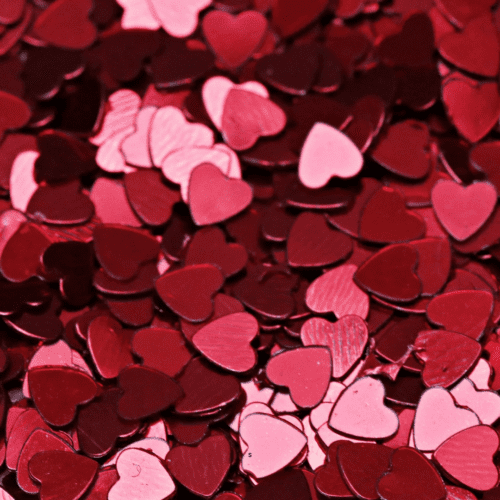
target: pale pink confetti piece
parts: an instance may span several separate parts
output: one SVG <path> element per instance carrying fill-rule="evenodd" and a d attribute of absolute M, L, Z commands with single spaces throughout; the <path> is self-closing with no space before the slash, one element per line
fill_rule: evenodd
<path fill-rule="evenodd" d="M 246 395 L 246 400 L 245 407 L 240 411 L 242 412 L 236 414 L 229 424 L 229 425 L 233 431 L 238 432 L 239 424 L 243 417 L 241 416 L 247 407 L 250 412 L 254 403 L 262 404 L 268 408 L 267 404 L 269 403 L 274 394 L 273 389 L 266 387 L 260 389 L 258 385 L 252 379 L 245 382 L 241 382 L 241 386 Z M 261 410 L 260 413 L 267 413 Z"/>
<path fill-rule="evenodd" d="M 235 151 L 234 151 L 228 146 L 224 143 L 218 143 L 213 145 L 213 149 L 223 152 L 227 153 L 230 157 L 230 163 L 229 168 L 226 174 L 229 178 L 233 178 L 240 179 L 242 178 L 240 162 L 238 156 Z"/>
<path fill-rule="evenodd" d="M 158 457 L 145 451 L 132 448 L 124 451 L 119 456 L 116 463 L 116 469 L 120 477 L 118 481 L 113 485 L 108 494 L 108 500 L 123 500 L 125 497 L 128 500 L 164 500 L 171 497 L 175 493 L 176 487 L 170 475 L 167 471 Z"/>
<path fill-rule="evenodd" d="M 149 148 L 149 133 L 153 118 L 158 108 L 151 106 L 140 108 L 135 120 L 135 126 L 133 132 L 124 138 L 121 144 L 121 151 L 127 163 L 137 167 L 149 168 L 153 166 L 152 163 Z"/>
<path fill-rule="evenodd" d="M 126 30 L 135 28 L 140 29 L 157 30 L 160 26 L 159 22 L 154 16 L 147 1 L 143 0 L 117 0 L 117 3 L 125 10 L 121 18 L 121 27 Z"/>
<path fill-rule="evenodd" d="M 198 24 L 198 16 L 199 12 L 208 7 L 212 2 L 212 0 L 147 0 L 152 11 L 166 32 L 172 36 L 182 38 L 189 36 L 195 31 Z"/>
<path fill-rule="evenodd" d="M 0 486 L 0 500 L 15 500 L 9 493 L 2 488 Z"/>
<path fill-rule="evenodd" d="M 310 131 L 304 143 L 299 160 L 298 175 L 302 184 L 308 188 L 315 189 L 325 186 L 332 177 L 351 178 L 359 173 L 363 165 L 363 156 L 352 140 L 340 131 L 324 123 L 317 122 Z"/>
<path fill-rule="evenodd" d="M 264 414 L 276 416 L 270 407 L 263 403 L 253 403 L 244 407 L 241 412 L 238 416 L 238 424 L 235 432 L 239 432 L 239 427 L 241 422 L 247 417 L 252 414 Z M 241 438 L 239 435 L 239 442 L 242 453 L 245 453 L 248 448 L 248 446 Z"/>
<path fill-rule="evenodd" d="M 337 433 L 330 427 L 328 423 L 324 423 L 318 430 L 317 433 L 317 437 L 323 445 L 327 448 L 334 442 L 342 440 L 346 440 L 355 443 L 371 443 L 375 441 L 370 440 L 360 439 L 356 439 L 346 435 Z"/>
<path fill-rule="evenodd" d="M 298 411 L 298 407 L 294 404 L 289 394 L 280 392 L 276 392 L 270 407 L 277 413 L 293 413 Z"/>
<path fill-rule="evenodd" d="M 280 416 L 281 419 L 289 423 L 294 426 L 299 430 L 304 433 L 304 428 L 302 422 L 298 417 L 294 415 L 287 414 L 285 415 Z"/>
<path fill-rule="evenodd" d="M 409 436 L 408 446 L 416 449 L 414 437 L 414 430 L 412 429 Z M 430 460 L 432 459 L 433 452 L 421 452 L 424 456 Z"/>
<path fill-rule="evenodd" d="M 481 422 L 486 425 L 491 425 L 500 418 L 500 397 L 495 391 L 478 391 L 470 380 L 466 378 L 461 381 L 450 392 L 455 399 L 457 404 L 470 409 L 476 414 Z"/>
<path fill-rule="evenodd" d="M 145 438 L 157 438 L 166 441 L 167 439 L 167 432 L 165 424 L 163 420 L 159 418 L 159 420 L 149 425 L 144 435 Z"/>
<path fill-rule="evenodd" d="M 488 361 L 481 357 L 474 368 L 470 373 L 468 377 L 474 384 L 478 390 L 486 390 L 490 389 L 490 382 L 492 375 L 492 369 Z"/>
<path fill-rule="evenodd" d="M 120 148 L 124 138 L 134 132 L 134 126 L 129 126 L 129 127 L 118 132 L 114 135 L 110 137 L 103 143 L 99 147 L 96 156 L 96 164 L 103 170 L 112 173 L 128 173 L 136 171 L 135 168 L 127 165 Z"/>
<path fill-rule="evenodd" d="M 128 225 L 132 227 L 139 227 L 143 224 L 136 216 L 132 210 L 128 202 L 123 184 L 117 181 L 101 177 L 96 180 L 90 193 L 90 197 L 95 207 L 95 211 L 96 215 L 103 223 Z"/>
<path fill-rule="evenodd" d="M 332 411 L 329 423 L 330 427 L 340 432 L 356 437 L 368 439 L 384 439 L 393 435 L 398 431 L 399 422 L 397 414 L 391 409 L 384 405 L 385 389 L 381 381 L 370 377 L 363 377 L 355 382 L 344 391 L 340 396 Z"/>
<path fill-rule="evenodd" d="M 311 283 L 307 290 L 305 300 L 308 307 L 313 311 L 319 313 L 333 312 L 339 318 L 348 315 L 356 315 L 366 320 L 369 310 L 369 296 L 354 283 L 353 276 L 357 269 L 357 266 L 350 264 L 345 264 L 326 272 Z"/>
<path fill-rule="evenodd" d="M 312 409 L 310 415 L 310 423 L 313 428 L 317 430 L 324 424 L 328 422 L 332 410 L 335 404 L 334 402 L 330 403 L 323 403 L 319 404 L 316 408 Z"/>
<path fill-rule="evenodd" d="M 147 451 L 155 455 L 164 461 L 167 455 L 170 450 L 170 446 L 165 440 L 157 438 L 146 438 L 135 442 L 131 443 L 117 452 L 117 453 L 107 460 L 102 466 L 104 467 L 108 466 L 115 465 L 118 459 L 120 454 L 126 450 L 133 449 L 137 449 Z"/>
<path fill-rule="evenodd" d="M 258 82 L 254 81 L 249 81 L 242 84 L 235 84 L 230 80 L 221 76 L 216 76 L 207 80 L 202 87 L 202 97 L 205 108 L 210 118 L 219 131 L 222 127 L 222 119 L 225 101 L 230 90 L 236 88 L 252 92 L 265 98 L 269 98 L 269 94 L 265 86 Z"/>
<path fill-rule="evenodd" d="M 203 163 L 210 163 L 220 169 L 223 174 L 227 175 L 230 168 L 231 158 L 227 152 L 211 147 L 185 147 L 176 150 L 167 155 L 163 161 L 161 167 L 164 176 L 170 181 L 181 186 L 181 195 L 184 202 L 188 203 L 189 193 L 189 183 L 192 171 L 199 165 Z"/>
<path fill-rule="evenodd" d="M 34 166 L 39 154 L 37 151 L 24 151 L 18 155 L 13 162 L 10 177 L 10 197 L 13 208 L 25 212 L 31 198 L 39 187 L 34 178 Z"/>
<path fill-rule="evenodd" d="M 93 144 L 99 146 L 105 142 L 117 133 L 134 125 L 135 117 L 139 110 L 141 104 L 141 100 L 138 94 L 131 90 L 127 89 L 121 89 L 110 95 L 108 99 L 107 105 L 110 109 L 106 113 L 99 133 L 88 140 Z"/>
<path fill-rule="evenodd" d="M 439 387 L 434 387 L 425 391 L 422 395 L 417 407 L 414 422 L 414 436 L 416 448 L 422 451 L 430 452 L 438 448 L 440 444 L 453 435 L 467 428 L 480 424 L 478 416 L 473 412 L 467 409 L 457 407 L 453 397 L 446 389 Z"/>
<path fill-rule="evenodd" d="M 302 421 L 304 428 L 304 432 L 307 438 L 308 446 L 307 462 L 313 471 L 314 471 L 325 463 L 326 455 L 319 444 L 316 438 L 316 434 L 314 430 L 311 426 L 310 419 L 309 415 L 306 415 Z"/>
<path fill-rule="evenodd" d="M 252 414 L 244 419 L 240 426 L 240 436 L 248 447 L 241 460 L 241 466 L 244 471 L 258 479 L 269 476 L 290 464 L 302 453 L 307 444 L 307 437 L 295 427 L 281 419 L 269 415 L 259 414 Z"/>
<path fill-rule="evenodd" d="M 13 235 L 19 228 L 27 219 L 22 213 L 16 210 L 6 210 L 0 214 L 0 256 L 7 243 Z"/>
<path fill-rule="evenodd" d="M 195 123 L 189 123 L 178 108 L 171 106 L 168 106 L 158 109 L 152 121 L 150 132 L 149 145 L 153 163 L 156 167 L 161 167 L 163 161 L 167 155 L 178 149 L 191 146 L 204 146 L 211 147 L 214 143 L 214 135 L 212 131 L 204 125 Z"/>
<path fill-rule="evenodd" d="M 170 267 L 170 263 L 168 261 L 165 257 L 161 257 L 158 261 L 157 265 L 157 269 L 159 274 L 160 275 L 164 274 Z"/>

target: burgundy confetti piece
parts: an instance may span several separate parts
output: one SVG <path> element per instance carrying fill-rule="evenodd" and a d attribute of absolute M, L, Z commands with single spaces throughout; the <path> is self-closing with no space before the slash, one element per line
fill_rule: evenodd
<path fill-rule="evenodd" d="M 0 137 L 2 137 L 6 131 L 23 127 L 27 124 L 31 116 L 31 111 L 26 102 L 16 96 L 0 90 L 0 106 L 2 110 L 2 119 L 0 122 Z"/>
<path fill-rule="evenodd" d="M 315 0 L 310 4 L 306 5 L 299 1 L 295 1 L 291 4 L 283 0 L 276 0 L 272 5 L 272 17 L 273 23 L 278 29 L 282 36 L 287 37 L 301 30 L 317 18 L 325 9 L 327 5 L 327 0 Z"/>

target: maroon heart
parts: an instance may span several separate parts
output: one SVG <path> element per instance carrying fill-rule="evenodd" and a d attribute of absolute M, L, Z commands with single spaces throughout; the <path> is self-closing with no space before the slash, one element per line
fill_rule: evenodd
<path fill-rule="evenodd" d="M 231 446 L 223 434 L 217 434 L 203 440 L 196 446 L 177 446 L 170 450 L 165 460 L 169 471 L 181 484 L 194 493 L 205 498 L 211 498 L 220 487 L 228 472 L 231 464 Z"/>
<path fill-rule="evenodd" d="M 496 167 L 500 158 L 500 141 L 490 141 L 486 142 L 482 142 L 474 146 L 469 152 L 469 159 L 471 167 L 476 170 L 485 174 L 487 178 L 496 188 L 498 193 L 500 190 L 500 172 Z"/>
<path fill-rule="evenodd" d="M 306 4 L 300 0 L 277 0 L 272 3 L 272 17 L 273 23 L 283 37 L 287 37 L 299 31 L 308 25 L 318 17 L 325 9 L 329 0 L 314 0 Z"/>
<path fill-rule="evenodd" d="M 82 371 L 64 367 L 40 367 L 29 371 L 29 387 L 35 406 L 44 419 L 51 425 L 57 427 L 64 426 L 72 422 L 76 414 L 77 406 L 90 402 L 96 396 L 97 386 L 94 380 L 87 374 Z"/>
<path fill-rule="evenodd" d="M 155 414 L 167 408 L 173 404 L 183 396 L 183 392 L 179 384 L 167 375 L 154 369 L 137 365 L 132 365 L 125 368 L 120 372 L 119 379 L 119 385 L 123 391 L 123 395 L 118 402 L 118 414 L 123 418 L 127 420 L 138 420 Z"/>
<path fill-rule="evenodd" d="M 338 448 L 347 441 L 339 440 L 333 442 L 328 448 L 326 455 L 327 460 L 325 465 L 320 467 L 316 470 L 316 475 L 314 483 L 318 492 L 328 498 L 343 498 L 350 499 L 354 497 L 351 491 L 347 486 L 340 469 L 337 457 Z"/>
<path fill-rule="evenodd" d="M 329 265 L 344 259 L 352 252 L 352 241 L 349 236 L 333 229 L 328 225 L 323 215 L 310 212 L 304 212 L 298 216 L 290 231 L 287 241 L 287 253 L 288 263 L 294 267 L 319 267 Z"/>
<path fill-rule="evenodd" d="M 209 264 L 199 264 L 190 266 L 174 271 L 165 273 L 156 280 L 155 287 L 160 297 L 163 301 L 170 309 L 183 318 L 189 321 L 198 322 L 205 320 L 212 314 L 213 308 L 213 302 L 212 298 L 215 294 L 222 286 L 224 282 L 223 276 L 217 267 Z M 191 300 L 197 296 L 197 300 Z"/>
<path fill-rule="evenodd" d="M 2 112 L 0 120 L 0 139 L 2 139 L 5 132 L 8 130 L 20 128 L 27 124 L 31 116 L 31 111 L 27 104 L 23 100 L 16 96 L 0 90 L 0 108 Z"/>
<path fill-rule="evenodd" d="M 421 289 L 421 283 L 418 277 L 415 273 L 415 269 L 417 265 L 418 255 L 416 249 L 409 245 L 403 244 L 398 245 L 391 245 L 379 251 L 363 263 L 354 274 L 354 280 L 360 287 L 387 300 L 398 302 L 409 302 L 416 299 L 420 295 Z"/>

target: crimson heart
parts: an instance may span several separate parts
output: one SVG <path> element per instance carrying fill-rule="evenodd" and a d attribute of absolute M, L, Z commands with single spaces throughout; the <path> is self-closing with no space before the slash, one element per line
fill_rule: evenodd
<path fill-rule="evenodd" d="M 97 31 L 95 27 L 88 18 L 88 16 L 93 6 L 92 0 L 57 0 L 52 3 L 39 15 L 34 24 L 32 29 L 35 36 L 50 44 L 61 48 L 77 50 L 89 47 L 95 40 L 97 35 Z"/>
<path fill-rule="evenodd" d="M 229 69 L 236 69 L 249 59 L 262 43 L 267 31 L 267 19 L 260 13 L 252 10 L 243 12 L 236 16 L 231 15 L 230 13 L 219 10 L 213 10 L 204 17 L 202 23 L 202 28 L 203 34 L 209 45 L 219 60 Z"/>
<path fill-rule="evenodd" d="M 199 322 L 207 319 L 213 313 L 213 302 L 212 298 L 224 283 L 224 279 L 219 269 L 212 265 L 208 264 L 197 264 L 199 265 L 188 266 L 171 272 L 167 272 L 158 278 L 155 283 L 156 290 L 163 302 L 178 315 L 187 320 L 193 322 Z M 196 296 L 196 300 L 192 299 Z"/>
<path fill-rule="evenodd" d="M 415 248 L 409 245 L 401 244 L 399 245 L 392 245 L 382 249 L 363 263 L 354 274 L 354 280 L 359 286 L 368 291 L 385 299 L 397 302 L 409 302 L 415 299 L 420 295 L 421 289 L 421 284 L 419 279 L 415 272 L 418 259 L 418 254 Z"/>
<path fill-rule="evenodd" d="M 395 243 L 418 239 L 424 236 L 426 230 L 426 226 L 424 220 L 414 212 L 406 209 L 404 198 L 400 195 L 398 191 L 389 187 L 383 187 L 373 195 L 367 203 L 362 213 L 359 229 L 359 234 L 361 238 L 378 243 Z"/>
<path fill-rule="evenodd" d="M 96 461 L 81 455 L 69 452 L 56 450 L 49 450 L 40 452 L 33 456 L 29 463 L 29 473 L 33 478 L 41 483 L 40 494 L 40 500 L 79 500 L 91 485 L 97 472 L 99 465 Z M 60 487 L 64 484 L 64 488 Z"/>
<path fill-rule="evenodd" d="M 196 447 L 186 446 L 176 446 L 169 452 L 166 458 L 166 462 L 169 472 L 182 484 L 188 489 L 197 495 L 207 498 L 211 498 L 220 487 L 228 472 L 231 464 L 231 448 L 225 436 L 221 434 L 216 434 L 203 440 Z"/>
<path fill-rule="evenodd" d="M 450 332 L 443 330 L 425 330 L 420 332 L 414 343 L 415 355 L 426 364 L 422 374 L 423 383 L 428 387 L 438 385 L 447 388 L 465 375 L 478 359 L 481 353 L 481 345 L 477 342 L 469 337 L 454 332 Z"/>
<path fill-rule="evenodd" d="M 273 24 L 276 26 L 283 37 L 287 37 L 299 31 L 308 25 L 318 17 L 325 9 L 329 0 L 315 0 L 305 3 L 300 0 L 277 0 L 272 3 L 272 16 Z"/>
<path fill-rule="evenodd" d="M 29 387 L 35 406 L 44 419 L 51 425 L 58 427 L 64 426 L 72 422 L 76 414 L 76 407 L 89 402 L 96 396 L 97 386 L 94 380 L 85 372 L 65 367 L 39 367 L 29 371 Z"/>
<path fill-rule="evenodd" d="M 123 391 L 123 395 L 118 402 L 118 414 L 126 420 L 138 420 L 155 414 L 167 408 L 173 404 L 183 396 L 183 391 L 177 382 L 164 373 L 151 368 L 137 365 L 132 365 L 125 368 L 120 372 L 119 379 L 119 385 Z"/>
<path fill-rule="evenodd" d="M 20 128 L 27 124 L 31 116 L 31 111 L 28 105 L 23 100 L 16 96 L 0 90 L 0 108 L 2 111 L 0 121 L 0 140 L 7 130 Z"/>
<path fill-rule="evenodd" d="M 344 259 L 351 253 L 353 247 L 351 238 L 340 231 L 333 230 L 327 223 L 323 215 L 310 212 L 303 212 L 297 218 L 290 231 L 287 241 L 287 253 L 288 263 L 294 267 L 319 267 L 328 265 Z"/>
<path fill-rule="evenodd" d="M 253 192 L 251 186 L 243 180 L 237 179 L 231 179 L 227 177 L 215 166 L 211 164 L 205 163 L 198 166 L 192 171 L 189 184 L 189 205 L 193 221 L 199 226 L 212 224 L 227 220 L 245 209 L 252 202 Z M 207 185 L 210 185 L 210 190 L 205 189 Z"/>
<path fill-rule="evenodd" d="M 496 167 L 499 161 L 500 155 L 500 141 L 489 141 L 487 142 L 483 142 L 476 145 L 469 151 L 469 159 L 471 167 L 475 170 L 484 173 L 489 181 L 496 187 L 497 191 L 500 191 L 500 173 Z"/>

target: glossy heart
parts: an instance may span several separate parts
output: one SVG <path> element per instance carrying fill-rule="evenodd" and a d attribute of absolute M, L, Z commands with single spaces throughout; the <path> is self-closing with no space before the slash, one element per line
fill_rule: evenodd
<path fill-rule="evenodd" d="M 2 118 L 0 121 L 0 137 L 1 139 L 7 130 L 20 128 L 27 124 L 31 116 L 31 111 L 27 103 L 18 97 L 9 93 L 0 90 L 0 107 L 2 110 Z"/>
<path fill-rule="evenodd" d="M 154 106 L 147 106 L 141 108 L 136 115 L 134 125 L 134 131 L 122 139 L 120 149 L 127 163 L 134 166 L 148 168 L 152 168 L 152 162 L 149 147 L 149 133 L 154 116 L 158 108 Z"/>
<path fill-rule="evenodd" d="M 305 4 L 299 0 L 293 0 L 292 2 L 285 0 L 278 0 L 272 3 L 272 16 L 273 24 L 276 26 L 283 37 L 287 37 L 301 30 L 317 18 L 324 10 L 328 4 L 327 0 L 315 0 L 309 4 Z"/>
<path fill-rule="evenodd" d="M 487 390 L 477 390 L 473 382 L 469 379 L 465 378 L 450 391 L 455 400 L 460 406 L 468 408 L 475 412 L 482 424 L 491 425 L 500 418 L 500 397 L 496 392 Z"/>
<path fill-rule="evenodd" d="M 300 336 L 302 343 L 306 346 L 322 345 L 328 347 L 330 351 L 332 359 L 332 376 L 335 378 L 341 378 L 350 370 L 363 354 L 368 338 L 368 329 L 366 323 L 359 317 L 354 315 L 342 316 L 337 322 L 332 323 L 322 318 L 312 318 L 307 320 L 303 325 L 300 332 Z"/>
<path fill-rule="evenodd" d="M 10 191 L 11 202 L 14 209 L 25 212 L 31 198 L 38 188 L 38 184 L 35 180 L 35 163 L 40 154 L 35 151 L 27 150 L 17 154 L 11 166 L 10 173 L 10 177 L 7 186 Z"/>

